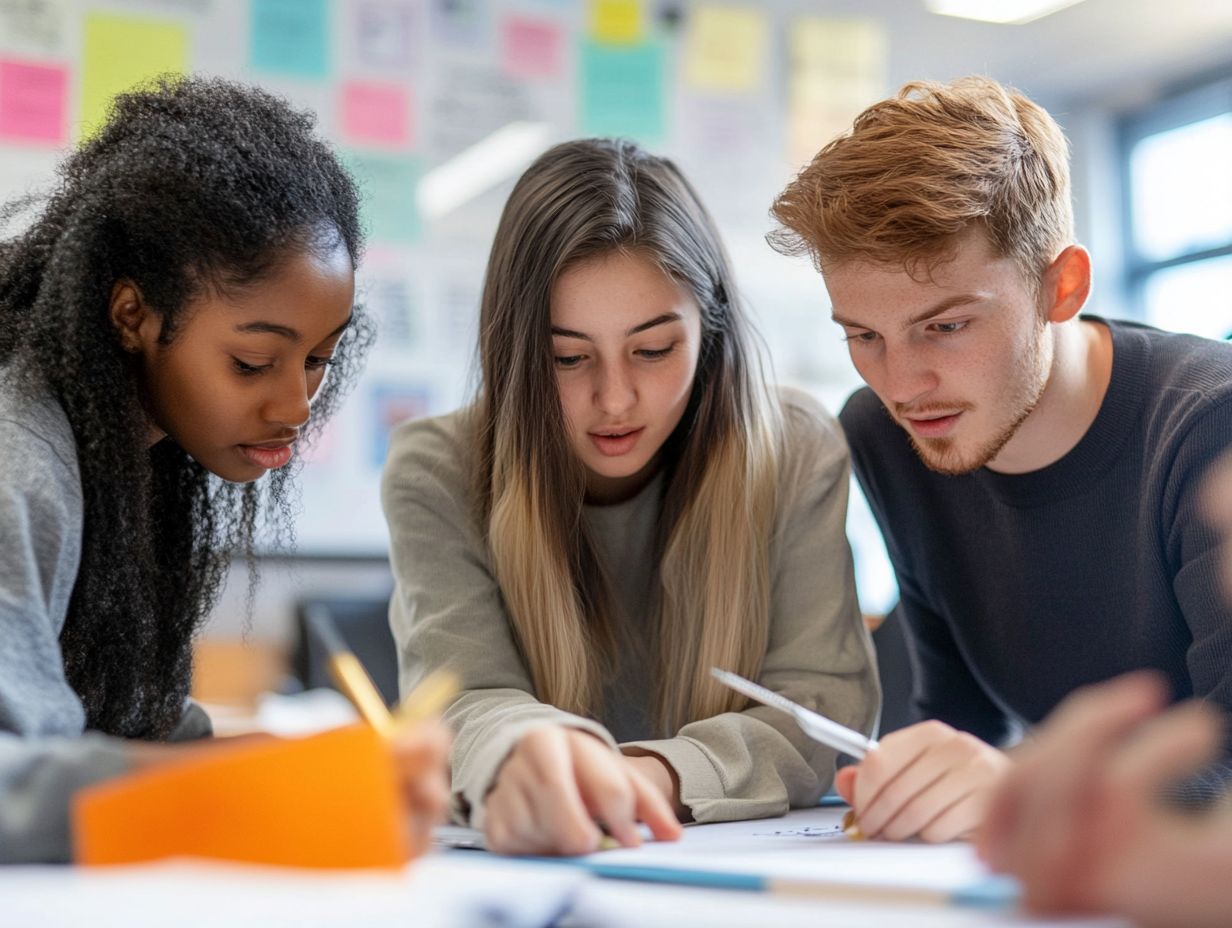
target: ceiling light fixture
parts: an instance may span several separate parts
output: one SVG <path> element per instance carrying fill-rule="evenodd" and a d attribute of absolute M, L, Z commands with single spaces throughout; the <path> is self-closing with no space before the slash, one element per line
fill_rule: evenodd
<path fill-rule="evenodd" d="M 1048 15 L 1075 4 L 1081 0 L 925 0 L 925 6 L 931 13 L 1003 24 L 1024 24 Z"/>
<path fill-rule="evenodd" d="M 520 121 L 507 124 L 421 177 L 417 190 L 417 201 L 420 212 L 425 218 L 436 219 L 453 211 L 480 194 L 519 172 L 545 148 L 550 138 L 551 128 L 547 123 Z"/>

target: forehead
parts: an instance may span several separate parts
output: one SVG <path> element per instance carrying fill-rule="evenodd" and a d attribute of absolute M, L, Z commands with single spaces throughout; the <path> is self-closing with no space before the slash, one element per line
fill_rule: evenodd
<path fill-rule="evenodd" d="M 665 273 L 650 257 L 635 253 L 617 251 L 580 262 L 566 269 L 555 282 L 551 295 L 551 320 L 554 325 L 586 331 L 625 327 L 631 318 L 638 321 L 662 312 L 697 313 L 696 303 L 689 289 Z"/>
<path fill-rule="evenodd" d="M 314 250 L 299 251 L 282 258 L 268 274 L 248 285 L 224 292 L 208 292 L 191 305 L 191 324 L 227 329 L 253 322 L 266 322 L 294 329 L 310 340 L 319 340 L 349 317 L 354 300 L 354 272 L 350 257 L 343 244 L 326 251 Z"/>
<path fill-rule="evenodd" d="M 956 241 L 953 250 L 934 263 L 922 262 L 913 268 L 854 260 L 826 266 L 822 273 L 835 315 L 852 321 L 903 320 L 952 298 L 970 296 L 980 299 L 1018 297 L 1029 293 L 1013 260 L 998 256 L 984 234 L 969 234 Z"/>

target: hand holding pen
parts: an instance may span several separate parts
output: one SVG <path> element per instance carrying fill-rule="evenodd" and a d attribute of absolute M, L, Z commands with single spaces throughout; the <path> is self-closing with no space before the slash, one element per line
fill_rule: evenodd
<path fill-rule="evenodd" d="M 858 824 L 859 834 L 870 839 L 903 840 L 916 838 L 935 843 L 970 837 L 981 824 L 992 793 L 1011 764 L 1007 756 L 971 735 L 932 720 L 894 732 L 877 742 L 743 678 L 716 668 L 712 672 L 717 679 L 755 700 L 790 713 L 807 735 L 861 761 L 858 765 L 838 770 L 835 780 L 836 791 L 852 806 L 853 816 L 844 825 Z"/>
<path fill-rule="evenodd" d="M 362 718 L 385 738 L 396 766 L 403 796 L 408 807 L 411 851 L 416 856 L 424 852 L 430 844 L 432 827 L 445 820 L 449 793 L 447 769 L 450 743 L 449 731 L 437 718 L 457 693 L 458 683 L 452 674 L 440 670 L 428 675 L 406 697 L 392 714 L 356 656 L 349 650 L 325 611 L 313 611 L 307 617 L 308 624 L 327 652 L 330 671 L 339 687 L 355 706 Z"/>

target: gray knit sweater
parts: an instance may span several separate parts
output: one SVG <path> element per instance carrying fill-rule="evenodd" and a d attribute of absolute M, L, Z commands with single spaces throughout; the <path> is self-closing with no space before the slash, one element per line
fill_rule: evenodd
<path fill-rule="evenodd" d="M 48 396 L 33 399 L 16 389 L 4 367 L 0 367 L 0 862 L 65 861 L 71 856 L 68 804 L 76 789 L 123 773 L 128 766 L 123 740 L 84 731 L 85 711 L 65 677 L 59 643 L 81 556 L 83 505 L 75 441 L 62 408 Z M 176 740 L 210 733 L 208 718 L 192 705 L 175 733 Z"/>

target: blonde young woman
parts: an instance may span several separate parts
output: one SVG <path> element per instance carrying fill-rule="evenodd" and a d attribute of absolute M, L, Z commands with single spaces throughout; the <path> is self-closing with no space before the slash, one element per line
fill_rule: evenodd
<path fill-rule="evenodd" d="M 850 466 L 837 423 L 809 398 L 767 388 L 717 231 L 692 189 L 672 164 L 627 142 L 588 139 L 556 146 L 537 160 L 516 184 L 496 232 L 482 299 L 479 353 L 483 382 L 474 405 L 448 416 L 405 424 L 394 439 L 382 489 L 397 584 L 391 612 L 405 687 L 443 664 L 461 673 L 465 689 L 446 715 L 455 731 L 451 788 L 455 818 L 484 829 L 490 848 L 507 853 L 581 853 L 596 849 L 604 828 L 625 846 L 639 843 L 639 821 L 661 840 L 678 836 L 680 819 L 706 822 L 772 816 L 815 803 L 833 780 L 835 754 L 803 736 L 786 716 L 725 691 L 708 676 L 712 665 L 735 670 L 855 728 L 870 730 L 880 699 L 855 595 L 844 525 Z"/>

